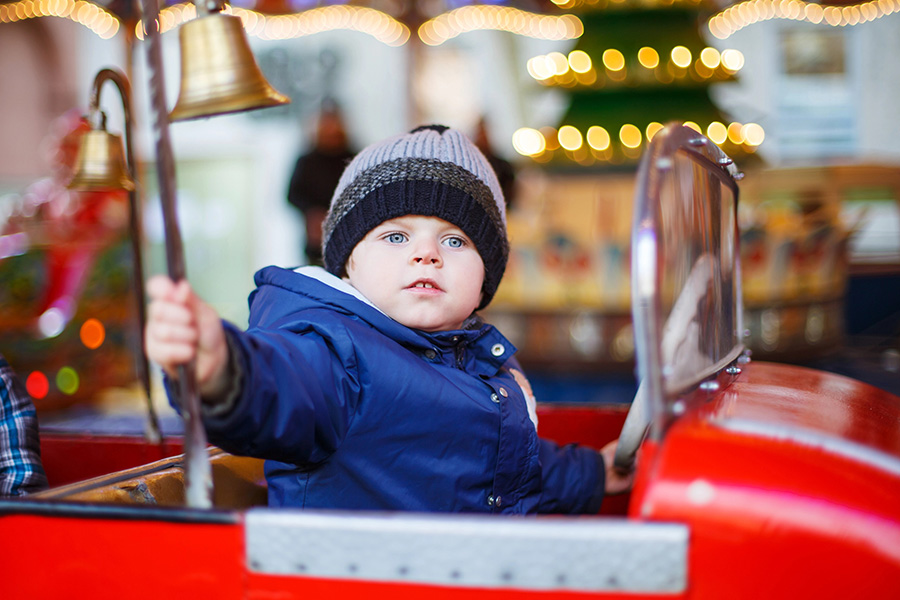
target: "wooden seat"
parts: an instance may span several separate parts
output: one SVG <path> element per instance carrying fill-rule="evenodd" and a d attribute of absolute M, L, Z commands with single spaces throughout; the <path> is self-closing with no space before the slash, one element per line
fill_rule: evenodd
<path fill-rule="evenodd" d="M 36 499 L 48 499 L 81 502 L 123 504 L 150 504 L 164 506 L 183 506 L 185 502 L 185 488 L 184 455 L 178 455 L 127 470 L 112 473 L 95 478 L 48 490 L 31 496 Z M 264 460 L 233 455 L 211 446 L 209 452 L 214 488 L 213 504 L 216 508 L 238 509 L 267 505 L 267 488 L 263 467 Z"/>

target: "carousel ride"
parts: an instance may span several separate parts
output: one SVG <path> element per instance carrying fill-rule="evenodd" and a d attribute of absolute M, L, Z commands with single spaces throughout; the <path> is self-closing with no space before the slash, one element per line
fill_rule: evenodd
<path fill-rule="evenodd" d="M 640 389 L 628 413 L 616 406 L 540 407 L 541 435 L 562 443 L 576 442 L 598 447 L 620 436 L 619 465 L 637 469 L 637 484 L 631 495 L 609 503 L 601 515 L 567 519 L 543 518 L 519 521 L 459 515 L 410 515 L 268 510 L 261 459 L 234 456 L 206 446 L 190 366 L 182 374 L 179 395 L 185 407 L 184 437 L 163 441 L 148 435 L 105 439 L 51 434 L 42 440 L 48 471 L 68 474 L 52 489 L 27 499 L 0 502 L 0 539 L 15 540 L 17 552 L 7 552 L 10 576 L 0 582 L 3 597 L 46 597 L 82 593 L 101 598 L 123 594 L 250 598 L 276 594 L 288 598 L 322 594 L 421 597 L 491 596 L 513 591 L 524 597 L 670 598 L 771 597 L 848 594 L 883 595 L 900 577 L 900 516 L 893 501 L 900 492 L 900 399 L 857 381 L 808 369 L 751 361 L 744 344 L 736 169 L 732 160 L 704 135 L 675 123 L 657 133 L 643 155 L 637 176 L 631 236 L 631 307 Z M 127 106 L 127 87 L 112 69 L 96 76 L 83 157 L 72 183 L 121 196 L 134 179 L 133 159 L 107 131 L 99 106 L 99 87 L 113 80 Z M 151 65 L 155 140 L 170 277 L 186 278 L 173 191 L 174 164 L 167 132 L 173 116 L 165 107 L 154 2 L 147 1 L 144 23 Z M 186 119 L 284 102 L 259 76 L 248 91 L 231 68 L 216 70 Z M 196 21 L 219 20 L 210 36 L 224 35 L 230 48 L 242 45 L 229 16 L 213 9 Z M 252 56 L 239 52 L 236 71 L 252 72 Z"/>

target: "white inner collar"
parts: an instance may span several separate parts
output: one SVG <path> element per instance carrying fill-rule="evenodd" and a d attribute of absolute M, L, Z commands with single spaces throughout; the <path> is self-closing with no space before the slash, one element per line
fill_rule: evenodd
<path fill-rule="evenodd" d="M 384 313 L 376 306 L 356 288 L 344 280 L 332 274 L 321 267 L 317 266 L 304 266 L 294 269 L 294 272 L 311 278 L 321 282 L 338 291 L 345 293 L 354 297 Z"/>

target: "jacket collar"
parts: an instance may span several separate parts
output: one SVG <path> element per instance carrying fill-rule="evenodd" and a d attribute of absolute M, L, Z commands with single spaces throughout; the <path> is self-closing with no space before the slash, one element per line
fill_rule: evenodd
<path fill-rule="evenodd" d="M 273 285 L 302 295 L 320 305 L 324 304 L 346 314 L 351 314 L 365 321 L 388 337 L 408 347 L 414 352 L 428 354 L 432 351 L 436 352 L 444 362 L 457 361 L 463 355 L 466 368 L 478 374 L 495 374 L 516 351 L 516 347 L 491 325 L 484 322 L 479 316 L 475 315 L 466 322 L 463 329 L 429 333 L 407 327 L 387 316 L 353 286 L 320 267 L 306 266 L 292 270 L 270 267 L 260 270 L 255 277 L 258 286 Z"/>

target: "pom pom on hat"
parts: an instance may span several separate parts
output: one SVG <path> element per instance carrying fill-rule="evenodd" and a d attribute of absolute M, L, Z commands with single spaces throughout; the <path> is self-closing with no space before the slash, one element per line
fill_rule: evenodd
<path fill-rule="evenodd" d="M 344 267 L 353 249 L 369 231 L 385 221 L 406 215 L 417 215 L 438 217 L 459 227 L 473 242 L 485 265 L 484 296 L 478 309 L 487 305 L 497 290 L 508 260 L 509 246 L 506 231 L 505 202 L 496 175 L 487 160 L 474 144 L 461 132 L 440 125 L 428 125 L 365 147 L 347 166 L 335 190 L 323 228 L 323 249 L 325 269 L 338 276 L 345 276 Z"/>

